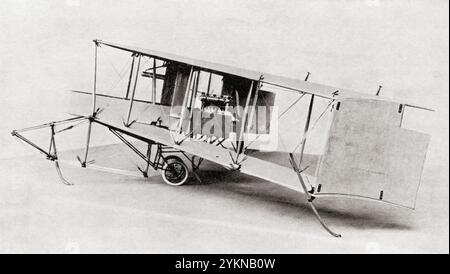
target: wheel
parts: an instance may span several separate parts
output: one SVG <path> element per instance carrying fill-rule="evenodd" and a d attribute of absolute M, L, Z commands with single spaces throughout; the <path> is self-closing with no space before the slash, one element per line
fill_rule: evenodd
<path fill-rule="evenodd" d="M 162 173 L 162 177 L 165 183 L 169 184 L 167 185 L 178 186 L 183 185 L 188 179 L 189 172 L 188 168 L 184 162 L 183 162 L 179 156 L 172 155 L 165 158 L 165 162 L 163 166 Z"/>

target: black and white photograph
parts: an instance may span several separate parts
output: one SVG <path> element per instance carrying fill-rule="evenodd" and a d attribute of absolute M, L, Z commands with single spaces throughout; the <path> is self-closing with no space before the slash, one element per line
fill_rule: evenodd
<path fill-rule="evenodd" d="M 281 264 L 269 254 L 449 254 L 449 2 L 442 0 L 239 0 L 165 0 L 92 0 L 1 0 L 0 8 L 0 254 L 179 254 L 170 264 L 171 269 L 196 269 L 203 271 L 225 268 L 273 269 Z M 202 260 L 201 254 L 226 254 L 228 259 Z M 197 254 L 198 260 L 189 260 L 189 254 Z"/>

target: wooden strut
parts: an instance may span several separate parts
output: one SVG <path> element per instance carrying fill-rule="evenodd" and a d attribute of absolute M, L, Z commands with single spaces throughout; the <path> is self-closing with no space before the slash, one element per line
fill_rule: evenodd
<path fill-rule="evenodd" d="M 190 87 L 192 82 L 194 70 L 194 67 L 192 66 L 191 65 L 190 72 L 183 100 L 183 103 L 180 115 L 178 127 L 176 133 L 177 134 L 178 134 L 176 139 L 174 143 L 180 145 L 183 140 L 184 142 L 184 138 L 179 139 L 180 135 L 181 135 L 182 131 L 183 120 L 185 116 L 189 97 Z"/>
<path fill-rule="evenodd" d="M 134 67 L 136 56 L 134 52 L 132 55 L 132 60 L 130 72 L 128 83 L 127 89 L 126 93 L 125 98 L 128 99 L 131 86 L 132 79 L 134 68 Z"/>
<path fill-rule="evenodd" d="M 247 132 L 249 133 L 253 122 L 253 118 L 256 110 L 256 106 L 259 93 L 261 86 L 262 76 L 259 81 L 255 92 L 254 98 L 253 96 L 252 108 L 251 110 L 249 120 L 248 118 L 249 123 L 247 123 Z"/>
<path fill-rule="evenodd" d="M 194 81 L 190 98 L 189 103 L 190 116 L 189 117 L 189 124 L 188 129 L 190 130 L 189 134 L 191 138 L 193 135 L 193 118 L 194 113 L 193 108 L 194 100 L 197 94 L 198 90 L 199 82 L 200 70 L 199 70 L 197 71 L 196 72 L 196 76 L 194 77 Z"/>
<path fill-rule="evenodd" d="M 200 157 L 194 155 L 191 157 L 184 152 L 182 151 L 179 152 L 191 163 L 192 174 L 196 180 L 200 183 L 202 183 L 202 182 L 201 178 L 197 172 L 199 169 L 204 159 Z M 196 164 L 195 159 L 198 157 L 197 163 Z"/>
<path fill-rule="evenodd" d="M 136 121 L 134 121 L 130 123 L 130 121 L 134 99 L 137 86 L 137 84 L 139 76 L 139 72 L 142 55 L 139 55 L 138 59 L 138 63 L 137 65 L 135 79 L 134 84 L 131 95 L 129 107 L 126 122 L 124 123 L 125 127 L 127 127 L 131 126 L 131 124 L 135 122 Z"/>
<path fill-rule="evenodd" d="M 50 126 L 51 130 L 51 142 L 49 152 L 49 154 L 52 154 L 53 158 L 52 160 L 54 163 L 59 177 L 62 183 L 66 185 L 73 185 L 73 184 L 69 182 L 63 177 L 59 164 L 57 152 L 55 139 L 55 135 L 54 124 L 53 124 Z M 51 153 L 52 149 L 53 147 L 53 154 Z"/>
<path fill-rule="evenodd" d="M 81 159 L 78 155 L 77 158 L 80 162 L 81 163 L 81 167 L 86 167 L 86 164 L 88 156 L 90 144 L 90 140 L 92 127 L 92 122 L 90 119 L 89 122 L 88 127 L 86 140 L 85 151 L 84 159 L 82 162 Z"/>
<path fill-rule="evenodd" d="M 311 98 L 309 106 L 307 118 L 302 139 L 302 145 L 300 153 L 300 161 L 297 165 L 293 153 L 289 153 L 290 161 L 293 168 L 297 175 L 304 192 L 307 198 L 309 204 L 316 217 L 324 229 L 330 234 L 335 237 L 341 237 L 341 235 L 332 231 L 326 224 L 321 217 L 318 212 L 313 203 L 315 197 L 311 195 L 305 183 L 301 174 L 303 170 L 300 170 L 301 165 L 303 160 L 304 152 L 306 141 L 307 134 L 308 132 L 311 119 L 312 112 L 314 100 L 314 95 L 311 95 Z"/>
<path fill-rule="evenodd" d="M 96 113 L 96 99 L 97 81 L 98 59 L 98 52 L 99 42 L 98 40 L 94 40 L 95 48 L 94 69 L 94 81 L 93 85 L 92 102 L 92 114 L 90 118 L 89 119 L 88 129 L 87 133 L 85 151 L 84 159 L 82 162 L 80 157 L 78 155 L 77 158 L 80 161 L 81 167 L 86 167 L 87 160 L 89 151 L 90 142 L 92 127 L 92 118 L 95 117 Z"/>
<path fill-rule="evenodd" d="M 248 95 L 247 96 L 245 106 L 242 117 L 241 121 L 241 125 L 239 135 L 237 140 L 236 153 L 236 157 L 235 162 L 237 162 L 239 156 L 242 151 L 243 143 L 243 139 L 244 135 L 245 125 L 247 121 L 247 117 L 250 100 L 251 97 L 253 92 L 254 81 L 252 81 L 250 86 Z"/>
<path fill-rule="evenodd" d="M 191 159 L 192 173 L 196 179 L 199 183 L 203 183 L 202 182 L 201 178 L 197 172 L 197 171 L 202 163 L 204 159 L 203 158 L 199 158 L 197 162 L 197 164 L 195 164 L 195 160 L 196 156 L 194 154 Z"/>
<path fill-rule="evenodd" d="M 314 95 L 311 95 L 307 118 L 302 138 L 301 145 L 300 153 L 299 168 L 301 168 L 301 165 L 303 161 L 304 151 L 306 144 L 307 135 L 308 133 L 311 120 L 312 113 L 314 102 Z"/>
<path fill-rule="evenodd" d="M 94 81 L 93 85 L 92 104 L 92 114 L 94 114 L 96 110 L 96 98 L 97 80 L 98 62 L 98 49 L 99 45 L 98 41 L 94 40 L 95 46 L 95 52 L 94 71 Z"/>
<path fill-rule="evenodd" d="M 147 153 L 146 158 L 147 156 L 147 161 L 145 171 L 142 171 L 144 177 L 147 178 L 148 176 L 149 169 L 150 165 L 150 161 L 149 163 L 151 156 L 151 144 L 147 144 L 148 148 L 147 146 Z"/>
<path fill-rule="evenodd" d="M 243 140 L 245 128 L 249 133 L 251 126 L 251 122 L 252 124 L 254 114 L 255 112 L 258 95 L 260 90 L 262 86 L 262 80 L 264 79 L 263 75 L 261 75 L 259 81 L 258 79 L 257 85 L 255 89 L 255 93 L 253 96 L 253 103 L 251 107 L 250 117 L 248 118 L 250 99 L 252 95 L 254 82 L 253 80 L 250 88 L 249 93 L 246 99 L 246 103 L 243 115 L 243 118 L 237 146 L 236 151 L 236 157 L 234 161 L 233 162 L 239 166 L 245 158 L 241 161 L 239 161 L 239 157 L 243 152 L 244 140 Z"/>
<path fill-rule="evenodd" d="M 155 105 L 156 103 L 156 71 L 156 60 L 157 59 L 153 58 L 153 69 L 152 86 L 152 104 Z"/>
<path fill-rule="evenodd" d="M 210 71 L 208 81 L 207 90 L 206 94 L 209 95 L 211 83 L 212 78 L 212 74 Z"/>

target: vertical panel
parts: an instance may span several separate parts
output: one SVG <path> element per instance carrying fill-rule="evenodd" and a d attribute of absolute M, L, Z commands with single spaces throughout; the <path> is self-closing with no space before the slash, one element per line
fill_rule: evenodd
<path fill-rule="evenodd" d="M 339 109 L 335 111 L 330 131 L 326 150 L 322 158 L 317 174 L 317 183 L 321 185 L 321 193 L 336 193 L 362 196 L 375 199 L 382 199 L 386 201 L 409 207 L 414 207 L 417 189 L 420 182 L 423 165 L 429 141 L 429 135 L 405 129 L 399 127 L 401 116 L 398 104 L 374 100 L 351 100 L 340 101 Z"/>

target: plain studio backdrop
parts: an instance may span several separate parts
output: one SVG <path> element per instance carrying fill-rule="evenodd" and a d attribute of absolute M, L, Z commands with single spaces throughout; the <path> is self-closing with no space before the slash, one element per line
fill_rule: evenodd
<path fill-rule="evenodd" d="M 423 176 L 435 176 L 440 199 L 429 200 L 446 212 L 441 228 L 447 232 L 438 250 L 448 249 L 448 99 L 449 81 L 448 0 L 424 1 L 415 0 L 403 1 L 370 0 L 366 1 L 186 1 L 91 1 L 83 0 L 35 1 L 1 0 L 0 5 L 0 83 L 1 92 L 0 158 L 9 158 L 33 152 L 14 141 L 10 134 L 11 130 L 49 121 L 65 115 L 69 102 L 65 98 L 69 89 L 91 90 L 93 79 L 93 38 L 158 50 L 270 73 L 303 79 L 307 72 L 311 72 L 310 81 L 375 94 L 379 84 L 383 86 L 382 94 L 389 97 L 402 98 L 436 110 L 432 113 L 418 112 L 411 117 L 415 128 L 431 134 L 432 139 Z"/>

